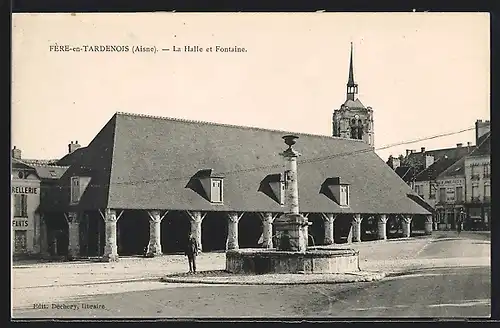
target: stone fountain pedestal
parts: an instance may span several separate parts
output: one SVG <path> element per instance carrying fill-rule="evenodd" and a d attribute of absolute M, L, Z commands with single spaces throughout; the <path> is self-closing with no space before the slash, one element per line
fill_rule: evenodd
<path fill-rule="evenodd" d="M 231 250 L 226 252 L 226 271 L 231 273 L 246 274 L 296 274 L 300 273 L 305 274 L 326 274 L 355 272 L 360 271 L 359 266 L 359 252 L 352 249 L 314 248 L 307 248 L 307 237 L 306 227 L 311 224 L 305 217 L 299 214 L 287 213 L 276 219 L 274 223 L 276 230 L 276 236 L 277 244 L 275 249 L 247 249 Z"/>
<path fill-rule="evenodd" d="M 226 252 L 226 271 L 232 273 L 264 274 L 275 273 L 285 274 L 304 273 L 310 273 L 314 274 L 321 273 L 344 273 L 360 271 L 359 266 L 359 252 L 351 249 L 317 248 L 307 248 L 308 240 L 307 227 L 312 224 L 303 216 L 299 214 L 299 206 L 297 164 L 297 157 L 301 155 L 291 147 L 296 143 L 297 136 L 288 135 L 283 137 L 289 148 L 280 154 L 286 159 L 287 167 L 285 174 L 285 182 L 287 212 L 273 222 L 276 232 L 275 241 L 276 249 L 250 249 L 230 250 Z"/>

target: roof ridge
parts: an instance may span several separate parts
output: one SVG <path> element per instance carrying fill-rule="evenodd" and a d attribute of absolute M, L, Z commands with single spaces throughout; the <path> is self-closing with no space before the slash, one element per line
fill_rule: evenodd
<path fill-rule="evenodd" d="M 69 168 L 69 166 L 52 165 L 36 164 L 28 164 L 31 166 L 41 167 L 56 168 Z"/>
<path fill-rule="evenodd" d="M 362 140 L 340 137 L 325 135 L 321 135 L 302 132 L 290 131 L 264 128 L 260 127 L 250 126 L 245 126 L 233 124 L 205 121 L 189 119 L 177 118 L 161 116 L 145 114 L 122 112 L 116 112 L 116 115 L 121 115 L 146 118 L 166 120 L 171 121 L 175 121 L 187 123 L 193 123 L 207 125 L 220 126 L 236 128 L 249 130 L 253 130 L 273 132 L 278 132 L 292 134 L 290 133 L 296 134 L 313 137 L 326 138 L 352 141 L 359 142 L 365 142 Z"/>

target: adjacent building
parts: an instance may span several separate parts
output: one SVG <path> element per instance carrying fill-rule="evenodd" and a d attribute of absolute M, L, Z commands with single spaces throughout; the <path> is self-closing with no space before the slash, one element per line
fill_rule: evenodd
<path fill-rule="evenodd" d="M 490 146 L 491 134 L 489 130 L 482 130 L 487 132 L 477 134 L 477 141 L 478 145 L 472 153 L 466 157 L 464 162 L 465 178 L 465 205 L 468 216 L 467 226 L 471 229 L 476 229 L 481 228 L 490 229 L 491 219 L 491 150 Z M 480 124 L 484 122 L 477 122 Z"/>
<path fill-rule="evenodd" d="M 41 219 L 38 212 L 39 206 L 41 201 L 46 194 L 47 188 L 60 178 L 66 169 L 65 167 L 61 167 L 54 165 L 54 161 L 46 161 L 24 160 L 21 157 L 21 150 L 15 147 L 12 151 L 11 190 L 12 238 L 12 248 L 14 257 L 28 256 L 41 253 L 43 249 L 47 249 L 47 239 L 41 239 L 41 236 L 46 236 L 46 225 Z"/>
<path fill-rule="evenodd" d="M 408 149 L 405 156 L 397 158 L 390 156 L 387 164 L 394 169 L 399 176 L 414 189 L 417 194 L 427 203 L 432 206 L 434 215 L 434 229 L 444 230 L 455 229 L 460 211 L 464 211 L 467 217 L 463 227 L 467 229 L 489 229 L 490 207 L 490 121 L 477 120 L 475 126 L 476 135 L 475 146 L 468 142 L 465 147 L 461 142 L 453 148 L 430 150 L 422 147 L 420 152 Z"/>

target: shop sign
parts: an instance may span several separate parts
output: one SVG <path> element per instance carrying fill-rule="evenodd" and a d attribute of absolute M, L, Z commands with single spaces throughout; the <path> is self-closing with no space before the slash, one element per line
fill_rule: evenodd
<path fill-rule="evenodd" d="M 29 221 L 26 219 L 14 219 L 12 222 L 12 226 L 18 228 L 25 228 L 29 227 Z"/>
<path fill-rule="evenodd" d="M 12 186 L 12 194 L 38 194 L 38 188 L 34 187 L 18 186 Z"/>

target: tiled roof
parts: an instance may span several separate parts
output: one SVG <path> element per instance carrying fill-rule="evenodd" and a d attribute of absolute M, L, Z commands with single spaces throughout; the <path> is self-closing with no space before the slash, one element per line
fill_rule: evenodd
<path fill-rule="evenodd" d="M 24 166 L 25 168 L 29 168 L 34 170 L 40 179 L 45 180 L 56 180 L 60 178 L 68 168 L 67 166 L 59 166 L 54 164 L 54 161 L 50 160 L 51 161 L 45 160 L 29 160 L 12 158 L 12 163 L 18 166 Z"/>
<path fill-rule="evenodd" d="M 487 155 L 491 154 L 491 132 L 489 132 L 479 138 L 477 148 L 472 152 L 471 152 L 470 156 L 480 156 Z"/>
<path fill-rule="evenodd" d="M 365 108 L 365 107 L 361 102 L 359 99 L 353 100 L 348 99 L 348 100 L 345 101 L 343 105 L 344 105 L 350 108 Z"/>
<path fill-rule="evenodd" d="M 434 156 L 434 160 L 442 158 L 455 159 L 457 160 L 468 154 L 474 150 L 476 146 L 463 146 L 459 148 L 458 147 L 438 149 L 432 150 L 427 150 L 424 152 L 415 152 L 410 154 L 405 158 L 405 162 L 410 163 L 416 164 L 417 163 L 425 166 L 425 156 L 427 155 Z"/>
<path fill-rule="evenodd" d="M 41 159 L 24 159 L 23 157 L 22 161 L 27 164 L 30 165 L 56 165 L 58 161 L 57 159 L 45 159 L 47 160 Z"/>
<path fill-rule="evenodd" d="M 395 171 L 398 176 L 406 182 L 408 182 L 413 181 L 416 175 L 418 174 L 419 170 L 416 168 L 412 166 L 399 166 L 401 167 L 397 167 Z"/>
<path fill-rule="evenodd" d="M 436 179 L 449 177 L 464 176 L 465 174 L 465 169 L 464 165 L 465 159 L 467 157 L 463 157 L 451 165 L 436 177 L 438 178 Z"/>
<path fill-rule="evenodd" d="M 455 158 L 440 158 L 427 168 L 416 175 L 415 180 L 416 181 L 424 181 L 435 180 L 440 174 L 457 161 Z"/>
<path fill-rule="evenodd" d="M 78 160 L 66 172 L 61 180 L 66 180 L 59 190 L 58 206 L 65 207 L 70 196 L 67 187 L 71 175 L 91 175 L 92 181 L 80 200 L 79 210 L 92 210 L 105 208 L 126 209 L 155 209 L 221 211 L 258 211 L 283 212 L 283 208 L 274 199 L 259 191 L 262 181 L 269 175 L 283 172 L 285 161 L 279 154 L 287 147 L 281 137 L 289 132 L 174 119 L 122 113 L 117 113 L 82 152 Z M 407 194 L 415 194 L 366 143 L 354 140 L 298 133 L 299 138 L 295 147 L 303 155 L 298 159 L 300 207 L 302 212 L 428 214 L 427 210 L 409 198 Z M 199 170 L 210 170 L 224 176 L 224 204 L 215 206 L 186 185 Z M 324 180 L 337 176 L 350 183 L 350 208 L 342 208 L 326 196 L 319 192 Z"/>
<path fill-rule="evenodd" d="M 36 171 L 38 176 L 42 179 L 47 179 L 56 180 L 62 177 L 62 176 L 68 168 L 69 167 L 57 166 L 39 165 L 35 165 L 33 166 Z"/>

